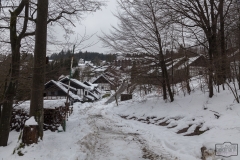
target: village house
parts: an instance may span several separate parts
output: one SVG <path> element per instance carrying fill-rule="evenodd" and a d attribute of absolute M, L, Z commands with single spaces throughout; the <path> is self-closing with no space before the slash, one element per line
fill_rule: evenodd
<path fill-rule="evenodd" d="M 97 85 L 94 85 L 90 83 L 87 83 L 85 84 L 75 79 L 70 79 L 70 78 L 66 76 L 58 81 L 51 80 L 45 84 L 45 95 L 44 93 L 45 99 L 60 99 L 65 98 L 68 96 L 68 92 L 71 100 L 71 101 L 76 102 L 92 102 L 101 98 L 101 94 L 99 90 L 97 89 Z"/>
<path fill-rule="evenodd" d="M 205 57 L 201 55 L 202 56 L 196 56 L 182 59 L 182 61 L 178 61 L 180 62 L 176 65 L 174 65 L 174 72 L 177 73 L 175 72 L 180 72 L 186 69 L 187 67 L 189 74 L 189 76 L 192 77 L 199 75 L 203 75 L 206 71 L 207 67 L 207 61 Z"/>
<path fill-rule="evenodd" d="M 68 87 L 67 85 L 63 83 L 58 81 L 51 80 L 45 84 L 44 97 L 44 99 L 66 99 L 69 95 L 69 100 L 72 102 L 83 102 L 83 99 L 76 95 L 77 91 L 78 90 L 72 87 L 69 87 L 69 91 L 68 92 Z"/>
<path fill-rule="evenodd" d="M 60 82 L 61 82 L 68 85 L 70 80 L 70 86 L 77 89 L 77 93 L 76 94 L 85 101 L 92 101 L 100 99 L 100 93 L 95 92 L 95 88 L 94 85 L 87 85 L 82 82 L 79 81 L 75 79 L 69 79 L 69 77 L 66 77 L 60 80 Z"/>
<path fill-rule="evenodd" d="M 108 91 L 116 89 L 117 85 L 114 81 L 111 80 L 111 77 L 110 77 L 103 73 L 104 74 L 102 74 L 95 79 L 94 79 L 92 83 L 94 84 L 98 84 L 99 89 L 102 91 Z"/>
<path fill-rule="evenodd" d="M 183 57 L 172 58 L 170 57 L 165 59 L 166 66 L 169 77 L 170 83 L 177 83 L 187 78 L 193 77 L 198 75 L 202 75 L 206 73 L 207 67 L 207 61 L 205 57 L 201 55 L 193 55 L 188 57 L 181 56 Z M 142 71 L 144 71 L 145 72 L 140 72 L 140 74 L 137 79 L 145 84 L 161 85 L 160 82 L 162 74 L 162 72 L 161 68 L 154 63 L 153 62 L 151 63 L 147 63 L 145 68 L 144 65 L 140 65 Z"/>

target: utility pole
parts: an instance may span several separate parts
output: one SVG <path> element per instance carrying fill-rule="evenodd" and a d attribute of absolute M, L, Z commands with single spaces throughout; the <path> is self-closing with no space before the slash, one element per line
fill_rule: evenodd
<path fill-rule="evenodd" d="M 70 83 L 72 75 L 72 70 L 73 60 L 74 54 L 75 46 L 74 44 L 73 48 L 71 61 L 70 70 L 69 81 L 68 86 L 67 97 L 65 105 L 65 117 L 63 123 L 63 130 L 66 131 L 66 126 L 67 114 L 69 110 L 70 102 L 70 98 L 69 94 L 70 88 Z"/>
<path fill-rule="evenodd" d="M 72 75 L 72 71 L 73 59 L 75 47 L 75 46 L 74 44 L 73 48 L 71 62 L 70 71 L 69 80 L 68 87 L 67 98 L 66 102 L 67 104 L 69 100 L 70 102 L 69 98 L 70 100 L 69 93 L 70 86 L 70 82 Z"/>

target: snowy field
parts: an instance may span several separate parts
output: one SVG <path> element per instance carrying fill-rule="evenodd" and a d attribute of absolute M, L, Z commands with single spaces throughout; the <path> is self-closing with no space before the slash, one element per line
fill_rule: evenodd
<path fill-rule="evenodd" d="M 235 101 L 231 91 L 227 88 L 226 90 L 215 94 L 213 98 L 209 99 L 207 94 L 197 89 L 190 95 L 183 96 L 181 93 L 175 96 L 175 101 L 171 103 L 165 102 L 155 93 L 146 96 L 139 96 L 135 95 L 132 100 L 120 102 L 118 107 L 115 102 L 104 105 L 107 99 L 103 99 L 97 102 L 91 103 L 75 103 L 73 107 L 74 109 L 73 113 L 69 118 L 67 122 L 67 132 L 58 132 L 45 131 L 43 140 L 36 144 L 20 149 L 24 156 L 19 156 L 16 151 L 13 155 L 13 150 L 19 145 L 18 138 L 20 133 L 13 131 L 10 134 L 9 145 L 6 147 L 0 147 L 0 160 L 64 160 L 142 160 L 146 159 L 155 160 L 197 160 L 201 159 L 201 153 L 200 149 L 204 146 L 209 149 L 215 150 L 215 144 L 221 144 L 225 142 L 240 144 L 240 105 Z M 208 160 L 239 160 L 240 156 L 234 156 L 227 158 L 210 156 Z M 198 126 L 200 131 L 207 131 L 199 135 L 189 136 Z M 183 128 L 187 128 L 184 133 Z"/>

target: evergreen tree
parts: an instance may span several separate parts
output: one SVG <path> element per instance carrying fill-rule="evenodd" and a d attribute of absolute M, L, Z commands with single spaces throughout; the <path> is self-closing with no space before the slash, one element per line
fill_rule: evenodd
<path fill-rule="evenodd" d="M 75 79 L 80 80 L 80 78 L 79 74 L 80 70 L 78 69 L 76 69 L 72 77 Z"/>

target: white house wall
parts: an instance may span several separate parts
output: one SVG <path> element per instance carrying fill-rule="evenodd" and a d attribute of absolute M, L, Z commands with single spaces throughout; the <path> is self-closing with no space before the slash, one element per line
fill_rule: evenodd
<path fill-rule="evenodd" d="M 98 88 L 101 90 L 111 90 L 111 85 L 108 83 L 98 83 Z"/>
<path fill-rule="evenodd" d="M 205 67 L 195 66 L 189 66 L 189 73 L 190 77 L 192 77 L 203 74 L 205 72 L 206 68 Z"/>

